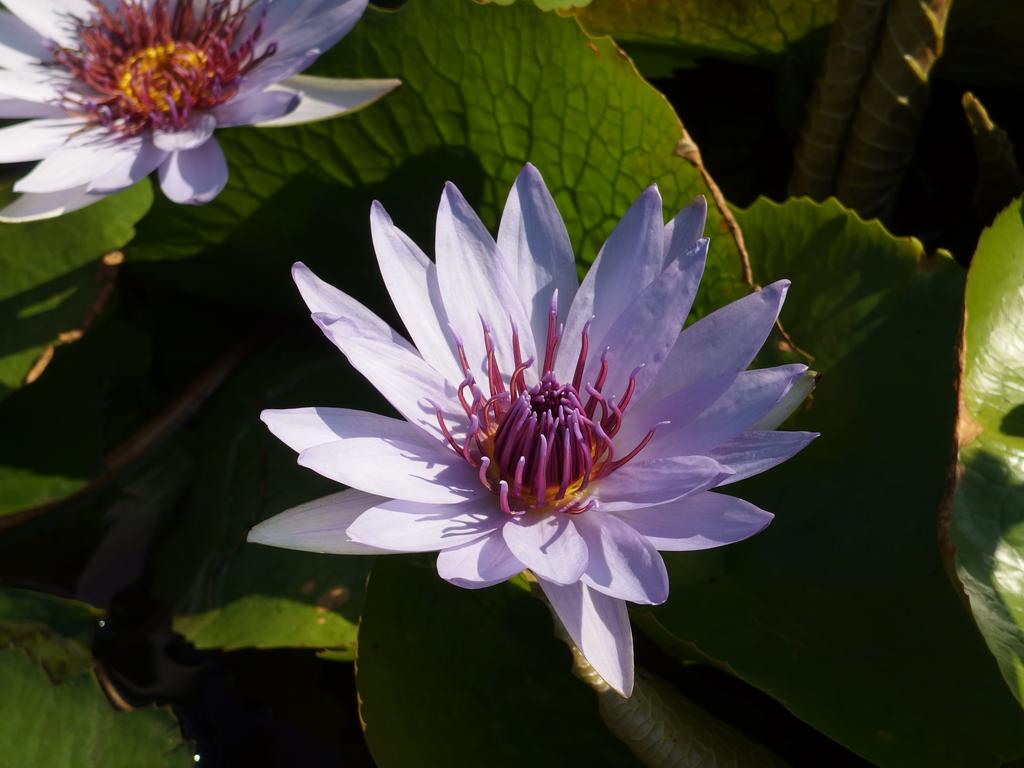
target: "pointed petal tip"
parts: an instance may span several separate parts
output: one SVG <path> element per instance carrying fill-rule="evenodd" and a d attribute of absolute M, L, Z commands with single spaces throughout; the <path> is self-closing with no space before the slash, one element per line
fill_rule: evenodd
<path fill-rule="evenodd" d="M 544 182 L 542 175 L 536 166 L 528 160 L 523 166 L 518 176 L 517 183 L 519 179 L 527 179 L 544 184 Z"/>
<path fill-rule="evenodd" d="M 659 205 L 662 204 L 662 197 L 657 183 L 653 183 L 646 188 L 645 188 L 639 197 L 644 200 L 652 203 L 656 201 Z"/>

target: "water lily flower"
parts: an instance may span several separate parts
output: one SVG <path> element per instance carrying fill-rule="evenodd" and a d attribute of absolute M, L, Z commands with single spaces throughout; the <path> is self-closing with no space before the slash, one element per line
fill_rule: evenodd
<path fill-rule="evenodd" d="M 816 434 L 774 430 L 809 393 L 814 378 L 802 364 L 747 371 L 778 317 L 789 283 L 782 280 L 709 314 L 681 332 L 703 272 L 709 242 L 703 234 L 707 206 L 701 197 L 666 224 L 657 186 L 646 189 L 614 230 L 580 286 L 565 226 L 537 169 L 527 164 L 508 197 L 496 242 L 454 185 L 445 185 L 437 219 L 434 263 L 393 223 L 379 202 L 371 208 L 371 230 L 380 270 L 412 343 L 356 301 L 296 263 L 292 274 L 316 324 L 404 418 L 330 407 L 266 410 L 261 417 L 276 436 L 299 453 L 298 463 L 351 488 L 272 517 L 250 531 L 249 541 L 301 550 L 344 554 L 438 551 L 437 571 L 447 581 L 464 588 L 488 587 L 526 571 L 532 573 L 576 646 L 611 687 L 628 697 L 633 685 L 632 637 L 625 603 L 658 604 L 666 600 L 670 584 L 660 552 L 698 550 L 736 542 L 764 530 L 773 516 L 752 504 L 711 490 L 775 467 L 805 447 Z"/>
<path fill-rule="evenodd" d="M 396 80 L 345 80 L 298 75 L 352 28 L 364 11 L 368 0 L 5 0 L 6 11 L 0 10 L 0 119 L 28 119 L 0 131 L 0 163 L 40 162 L 13 186 L 22 195 L 0 213 L 0 221 L 13 222 L 41 219 L 79 209 L 130 186 L 157 170 L 163 193 L 176 203 L 203 204 L 217 196 L 229 178 L 225 157 L 213 136 L 215 129 L 239 125 L 282 126 L 329 118 L 368 105 L 398 85 Z"/>

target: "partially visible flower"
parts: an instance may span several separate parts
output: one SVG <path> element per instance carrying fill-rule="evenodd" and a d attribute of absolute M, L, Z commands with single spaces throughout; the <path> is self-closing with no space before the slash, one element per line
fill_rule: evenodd
<path fill-rule="evenodd" d="M 47 218 L 87 206 L 158 171 L 162 190 L 173 202 L 195 204 L 210 202 L 223 188 L 229 176 L 225 158 L 212 133 L 218 128 L 242 125 L 283 126 L 328 118 L 366 106 L 399 85 L 396 80 L 343 80 L 298 75 L 351 29 L 364 11 L 368 0 L 5 0 L 9 12 L 0 10 L 0 119 L 30 119 L 0 130 L 0 164 L 42 160 L 13 187 L 23 195 L 0 213 L 0 221 L 15 222 Z"/>
<path fill-rule="evenodd" d="M 789 284 L 782 280 L 702 318 L 680 334 L 703 271 L 709 241 L 702 237 L 707 207 L 701 197 L 665 225 L 658 188 L 648 187 L 614 230 L 582 284 L 577 284 L 575 263 L 564 224 L 538 171 L 528 164 L 519 176 L 506 204 L 496 243 L 454 185 L 446 185 L 437 218 L 435 265 L 390 219 L 378 202 L 371 209 L 371 230 L 381 272 L 414 346 L 360 304 L 296 264 L 292 273 L 316 323 L 405 419 L 351 410 L 321 407 L 264 411 L 262 418 L 274 434 L 300 453 L 298 463 L 352 488 L 278 515 L 251 530 L 249 541 L 296 549 L 344 554 L 436 551 L 439 575 L 460 587 L 479 588 L 499 583 L 527 569 L 533 573 L 568 633 L 593 667 L 614 689 L 628 697 L 633 685 L 632 639 L 625 601 L 655 605 L 666 600 L 670 583 L 659 551 L 701 550 L 745 539 L 766 527 L 773 516 L 745 501 L 710 491 L 778 465 L 806 446 L 816 434 L 773 430 L 808 395 L 814 379 L 801 364 L 746 371 L 774 325 Z"/>

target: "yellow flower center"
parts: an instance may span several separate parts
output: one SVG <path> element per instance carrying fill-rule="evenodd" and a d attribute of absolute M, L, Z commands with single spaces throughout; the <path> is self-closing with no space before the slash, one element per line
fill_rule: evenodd
<path fill-rule="evenodd" d="M 207 72 L 208 56 L 190 43 L 170 43 L 148 47 L 129 56 L 123 65 L 118 82 L 119 90 L 132 105 L 140 109 L 157 109 L 164 113 L 181 106 L 184 97 L 192 85 L 203 80 Z"/>

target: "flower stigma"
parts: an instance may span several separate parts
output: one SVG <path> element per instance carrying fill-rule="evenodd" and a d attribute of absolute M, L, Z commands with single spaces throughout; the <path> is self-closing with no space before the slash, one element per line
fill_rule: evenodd
<path fill-rule="evenodd" d="M 234 98 L 245 75 L 277 51 L 273 43 L 257 54 L 265 10 L 255 19 L 247 18 L 256 0 L 222 0 L 203 3 L 156 0 L 147 9 L 141 0 L 121 0 L 109 6 L 100 0 L 92 0 L 95 11 L 89 18 L 70 17 L 76 31 L 77 48 L 53 46 L 54 60 L 73 77 L 62 89 L 63 108 L 72 115 L 79 115 L 126 136 L 135 136 L 150 128 L 166 132 L 188 128 L 193 113 L 213 108 Z"/>
<path fill-rule="evenodd" d="M 624 391 L 617 397 L 603 392 L 609 371 L 608 349 L 601 354 L 596 381 L 584 384 L 583 377 L 588 355 L 590 322 L 585 325 L 581 334 L 581 348 L 571 383 L 559 383 L 553 369 L 562 331 L 558 323 L 556 290 L 548 316 L 548 330 L 540 382 L 528 387 L 525 372 L 535 364 L 533 358 L 523 360 L 516 326 L 512 325 L 512 342 L 515 367 L 506 385 L 498 364 L 490 328 L 481 320 L 485 351 L 485 366 L 488 395 L 478 385 L 469 364 L 462 341 L 457 338 L 456 344 L 464 377 L 458 388 L 458 399 L 469 421 L 466 439 L 460 444 L 453 436 L 438 405 L 432 402 L 438 423 L 451 449 L 477 469 L 481 484 L 499 497 L 500 509 L 507 515 L 517 515 L 531 512 L 581 514 L 593 508 L 595 501 L 581 497 L 592 482 L 610 474 L 633 459 L 648 444 L 656 431 L 653 427 L 627 455 L 617 458 L 612 438 L 620 431 L 625 413 L 632 400 L 641 366 L 633 370 Z"/>

